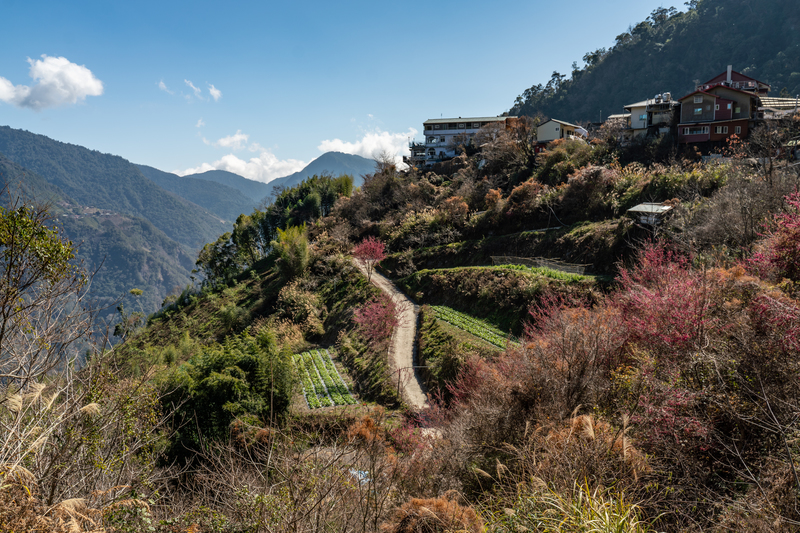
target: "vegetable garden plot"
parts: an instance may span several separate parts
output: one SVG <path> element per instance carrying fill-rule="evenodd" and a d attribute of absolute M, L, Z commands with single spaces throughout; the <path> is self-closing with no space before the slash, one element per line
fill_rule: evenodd
<path fill-rule="evenodd" d="M 294 355 L 293 359 L 303 384 L 303 393 L 309 408 L 313 409 L 337 405 L 351 405 L 356 403 L 348 388 L 331 359 L 328 349 L 316 349 Z"/>
<path fill-rule="evenodd" d="M 508 343 L 514 344 L 518 344 L 515 338 L 509 334 L 483 321 L 444 306 L 432 306 L 437 318 L 446 322 L 500 348 L 505 348 Z"/>

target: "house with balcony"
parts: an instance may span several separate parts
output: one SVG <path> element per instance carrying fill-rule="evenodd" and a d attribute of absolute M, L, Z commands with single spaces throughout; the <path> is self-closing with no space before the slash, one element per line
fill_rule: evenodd
<path fill-rule="evenodd" d="M 681 108 L 678 129 L 678 144 L 692 144 L 707 143 L 711 146 L 721 146 L 733 135 L 744 139 L 756 123 L 763 119 L 763 115 L 759 113 L 760 99 L 768 93 L 769 85 L 736 72 L 728 66 L 727 72 L 697 86 L 696 90 L 680 99 Z"/>
<path fill-rule="evenodd" d="M 663 135 L 669 132 L 680 106 L 680 103 L 672 99 L 671 93 L 667 92 L 656 95 L 654 98 L 623 106 L 629 117 L 624 139 L 628 140 Z"/>
<path fill-rule="evenodd" d="M 720 74 L 708 81 L 701 83 L 696 86 L 696 90 L 701 91 L 707 91 L 713 87 L 724 86 L 761 96 L 766 96 L 770 89 L 770 85 L 732 70 L 732 65 L 728 65 L 727 71 Z"/>
<path fill-rule="evenodd" d="M 458 146 L 469 142 L 481 128 L 493 124 L 501 125 L 506 128 L 512 128 L 519 118 L 515 116 L 498 116 L 496 117 L 467 117 L 431 119 L 423 122 L 423 130 L 425 137 L 424 143 L 414 142 L 410 143 L 411 155 L 404 158 L 404 162 L 413 166 L 425 166 L 454 157 Z"/>

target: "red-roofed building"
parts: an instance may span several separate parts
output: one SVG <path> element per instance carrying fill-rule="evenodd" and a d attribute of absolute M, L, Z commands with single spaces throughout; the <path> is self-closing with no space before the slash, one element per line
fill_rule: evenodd
<path fill-rule="evenodd" d="M 743 138 L 747 136 L 754 122 L 758 119 L 759 96 L 770 90 L 768 85 L 733 71 L 729 65 L 728 71 L 699 86 L 697 90 L 679 99 L 681 106 L 680 121 L 678 127 L 678 142 L 686 144 L 704 143 L 708 142 L 721 145 L 733 135 Z"/>
<path fill-rule="evenodd" d="M 770 89 L 770 85 L 732 70 L 732 66 L 729 65 L 727 71 L 720 74 L 708 81 L 700 84 L 695 88 L 698 90 L 707 91 L 713 87 L 721 85 L 763 96 L 767 95 Z"/>

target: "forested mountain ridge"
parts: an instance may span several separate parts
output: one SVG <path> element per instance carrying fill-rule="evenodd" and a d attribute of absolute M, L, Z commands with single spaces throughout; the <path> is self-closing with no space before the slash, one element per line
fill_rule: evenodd
<path fill-rule="evenodd" d="M 712 78 L 731 65 L 737 71 L 771 85 L 770 96 L 794 96 L 800 92 L 800 13 L 794 0 L 692 0 L 686 12 L 678 12 L 673 8 L 657 8 L 648 18 L 616 37 L 616 44 L 609 49 L 601 48 L 583 55 L 584 67 L 580 69 L 576 61 L 569 75 L 554 72 L 550 81 L 527 88 L 511 106 L 509 114 L 534 116 L 538 114 L 570 121 L 595 121 L 623 111 L 623 106 L 666 92 L 678 98 L 694 90 L 695 84 Z"/>
<path fill-rule="evenodd" d="M 167 236 L 149 221 L 110 210 L 81 205 L 39 175 L 17 164 L 0 154 L 0 187 L 7 187 L 9 197 L 47 205 L 52 217 L 52 224 L 74 243 L 77 262 L 81 261 L 86 271 L 94 273 L 90 287 L 90 294 L 97 307 L 103 309 L 100 318 L 110 323 L 118 319 L 115 304 L 122 298 L 127 308 L 150 312 L 160 307 L 165 297 L 176 288 L 181 289 L 190 281 L 190 272 L 194 265 L 193 252 Z M 142 294 L 135 298 L 127 292 L 132 288 L 142 289 Z"/>
<path fill-rule="evenodd" d="M 0 152 L 13 162 L 36 173 L 81 205 L 100 208 L 147 219 L 172 239 L 193 249 L 198 249 L 226 230 L 227 226 L 224 222 L 204 209 L 160 187 L 145 177 L 136 166 L 121 157 L 102 153 L 79 146 L 56 141 L 44 136 L 4 126 L 0 128 Z"/>
<path fill-rule="evenodd" d="M 257 202 L 247 196 L 237 188 L 213 181 L 198 178 L 192 175 L 182 177 L 175 174 L 166 172 L 144 165 L 136 165 L 146 177 L 161 187 L 183 198 L 200 206 L 223 219 L 232 222 L 242 213 L 248 213 L 257 206 Z"/>
<path fill-rule="evenodd" d="M 254 202 L 257 203 L 272 193 L 272 185 L 248 179 L 234 173 L 223 170 L 211 170 L 205 172 L 183 176 L 185 178 L 197 179 L 221 184 L 237 190 Z"/>

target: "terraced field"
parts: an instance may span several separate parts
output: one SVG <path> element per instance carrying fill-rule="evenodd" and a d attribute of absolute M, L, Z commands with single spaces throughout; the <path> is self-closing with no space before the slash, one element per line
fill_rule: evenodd
<path fill-rule="evenodd" d="M 316 349 L 294 355 L 293 360 L 303 385 L 303 393 L 307 404 L 310 409 L 342 405 L 351 405 L 357 403 L 335 366 L 327 349 Z"/>
<path fill-rule="evenodd" d="M 511 344 L 518 344 L 517 339 L 505 332 L 483 321 L 445 306 L 432 306 L 437 318 L 469 333 L 493 345 L 504 349 L 510 341 Z"/>

